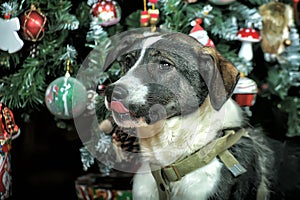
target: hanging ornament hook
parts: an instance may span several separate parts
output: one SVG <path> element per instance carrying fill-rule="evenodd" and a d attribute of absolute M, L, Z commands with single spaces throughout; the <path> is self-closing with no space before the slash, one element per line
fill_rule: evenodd
<path fill-rule="evenodd" d="M 66 66 L 66 72 L 65 76 L 68 77 L 70 77 L 71 65 L 70 59 L 67 59 Z"/>

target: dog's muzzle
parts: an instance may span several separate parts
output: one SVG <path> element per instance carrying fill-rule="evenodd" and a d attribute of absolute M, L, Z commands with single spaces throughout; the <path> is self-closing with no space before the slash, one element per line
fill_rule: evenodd
<path fill-rule="evenodd" d="M 126 106 L 124 105 L 128 96 L 128 91 L 125 87 L 121 85 L 118 85 L 114 87 L 113 86 L 107 87 L 109 88 L 105 91 L 107 103 L 109 104 L 109 108 L 115 112 L 122 114 L 126 113 L 130 113 L 129 112 L 128 108 L 124 107 Z"/>
<path fill-rule="evenodd" d="M 108 86 L 106 90 L 105 91 L 105 98 L 107 105 L 108 108 L 115 112 L 120 113 L 125 113 L 130 111 L 124 106 L 124 102 L 126 99 L 128 95 L 128 91 L 125 87 L 121 86 Z"/>

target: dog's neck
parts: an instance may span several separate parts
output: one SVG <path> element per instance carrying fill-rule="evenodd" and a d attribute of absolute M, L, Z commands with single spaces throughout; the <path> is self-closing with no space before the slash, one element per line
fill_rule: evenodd
<path fill-rule="evenodd" d="M 174 117 L 164 121 L 160 121 L 152 125 L 137 128 L 138 135 L 140 139 L 140 144 L 143 155 L 146 161 L 164 166 L 168 165 L 179 159 L 191 154 L 207 144 L 217 137 L 218 133 L 223 129 L 234 127 L 238 127 L 242 125 L 243 118 L 241 110 L 230 98 L 219 111 L 214 110 L 210 103 L 209 97 L 207 98 L 199 109 L 194 113 L 184 116 Z"/>

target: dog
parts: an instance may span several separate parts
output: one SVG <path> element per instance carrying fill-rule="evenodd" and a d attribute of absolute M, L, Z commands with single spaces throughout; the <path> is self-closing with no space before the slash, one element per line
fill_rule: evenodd
<path fill-rule="evenodd" d="M 135 175 L 133 181 L 133 198 L 154 200 L 159 199 L 185 200 L 206 199 L 270 199 L 277 192 L 273 185 L 276 181 L 275 159 L 274 152 L 260 129 L 243 129 L 248 123 L 242 110 L 231 98 L 232 93 L 239 78 L 239 71 L 214 48 L 204 46 L 190 36 L 180 33 L 164 31 L 150 32 L 144 31 L 132 31 L 121 35 L 112 43 L 116 45 L 109 53 L 104 66 L 104 70 L 108 70 L 115 61 L 119 62 L 124 73 L 122 77 L 107 87 L 105 91 L 105 105 L 110 110 L 116 123 L 121 127 L 134 128 L 139 138 L 143 163 Z M 218 139 L 226 137 L 226 132 L 231 132 L 232 136 L 242 132 L 241 136 L 226 148 L 221 150 L 229 155 L 239 168 L 237 175 L 229 169 L 219 153 L 214 153 Z M 204 165 L 197 168 L 198 162 L 182 161 L 193 156 L 200 150 L 204 155 Z M 187 174 L 174 168 L 172 172 L 176 175 L 176 180 L 171 180 L 165 173 L 170 169 L 180 165 L 187 169 Z M 214 154 L 207 159 L 207 154 Z"/>

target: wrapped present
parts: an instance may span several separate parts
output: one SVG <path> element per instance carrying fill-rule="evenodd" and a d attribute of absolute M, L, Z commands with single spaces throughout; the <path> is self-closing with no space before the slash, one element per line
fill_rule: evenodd
<path fill-rule="evenodd" d="M 11 196 L 12 180 L 11 174 L 10 155 L 11 143 L 12 139 L 16 138 L 20 133 L 20 131 L 14 120 L 14 116 L 11 110 L 0 102 L 0 198 L 1 200 L 9 198 Z"/>
<path fill-rule="evenodd" d="M 126 173 L 117 172 L 113 172 L 108 175 L 98 174 L 89 174 L 82 176 L 78 177 L 75 182 L 75 186 L 78 199 L 83 200 L 132 200 L 132 174 Z"/>

